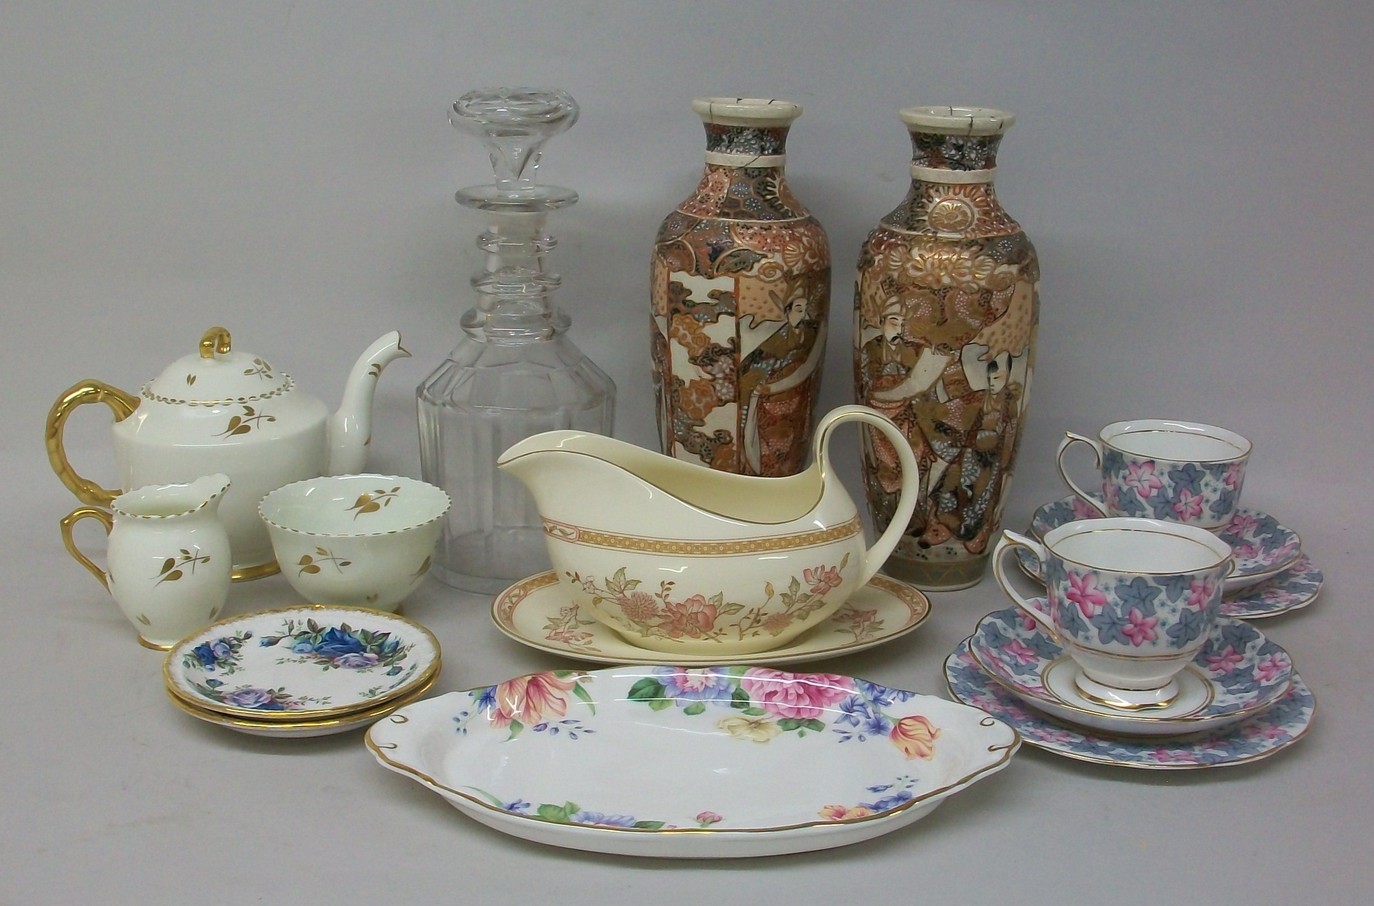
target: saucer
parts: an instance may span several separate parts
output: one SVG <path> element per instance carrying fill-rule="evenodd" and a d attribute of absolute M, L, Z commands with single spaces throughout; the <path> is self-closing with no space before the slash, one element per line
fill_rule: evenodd
<path fill-rule="evenodd" d="M 1268 579 L 1248 587 L 1226 592 L 1221 605 L 1220 615 L 1242 619 L 1258 619 L 1276 616 L 1306 607 L 1316 599 L 1324 581 L 1324 573 L 1314 565 L 1306 554 L 1301 554 L 1291 565 Z M 1023 548 L 1016 548 L 1013 553 L 1021 570 L 1034 580 L 1040 581 L 1038 560 Z"/>
<path fill-rule="evenodd" d="M 519 581 L 496 596 L 491 613 L 498 628 L 513 640 L 545 652 L 597 663 L 641 665 L 662 664 L 667 659 L 686 666 L 768 663 L 773 664 L 795 663 L 858 652 L 900 637 L 917 628 L 929 616 L 930 602 L 921 591 L 887 576 L 876 576 L 848 600 L 835 614 L 783 646 L 769 651 L 731 656 L 714 653 L 703 655 L 667 654 L 633 646 L 608 627 L 584 612 L 561 591 L 556 574 L 551 570 Z"/>
<path fill-rule="evenodd" d="M 1198 732 L 1238 722 L 1275 703 L 1287 691 L 1293 672 L 1290 656 L 1251 625 L 1235 619 L 1219 619 L 1200 652 L 1178 676 L 1180 695 L 1169 705 L 1144 711 L 1124 711 L 1102 704 L 1082 694 L 1075 680 L 1077 665 L 1039 624 L 1022 617 L 1018 608 L 1013 607 L 984 616 L 967 643 L 971 658 L 991 677 L 1024 702 L 1062 720 L 1109 733 L 1161 736 Z M 1032 602 L 1045 606 L 1043 598 Z"/>
<path fill-rule="evenodd" d="M 331 720 L 407 696 L 433 680 L 441 668 L 439 643 L 427 629 L 397 614 L 361 608 L 329 605 L 304 605 L 252 613 L 220 621 L 182 640 L 168 652 L 163 665 L 164 683 L 169 693 L 192 708 L 256 722 L 304 723 Z"/>
<path fill-rule="evenodd" d="M 1271 706 L 1235 724 L 1181 737 L 1161 738 L 1138 738 L 1120 737 L 1085 728 L 1063 724 L 1022 703 L 999 683 L 986 674 L 969 652 L 967 641 L 961 643 L 945 662 L 946 681 L 952 696 L 959 701 L 979 708 L 1016 729 L 1026 744 L 1076 760 L 1148 770 L 1180 770 L 1231 766 L 1253 762 L 1270 756 L 1300 740 L 1309 728 L 1315 709 L 1314 697 L 1295 670 L 1288 690 Z"/>
<path fill-rule="evenodd" d="M 330 718 L 289 722 L 237 718 L 196 707 L 168 691 L 168 695 L 174 705 L 192 717 L 249 735 L 274 738 L 305 738 L 332 735 L 363 728 L 401 708 L 419 701 L 437 679 L 437 675 L 431 675 L 428 680 L 408 694 L 373 707 Z"/>
<path fill-rule="evenodd" d="M 1232 547 L 1235 569 L 1223 586 L 1228 594 L 1262 582 L 1291 566 L 1301 553 L 1301 542 L 1299 536 L 1272 517 L 1258 510 L 1240 508 L 1230 523 L 1218 536 Z M 1041 506 L 1031 517 L 1031 534 L 1041 540 L 1047 532 L 1070 521 L 1104 517 L 1077 496 L 1069 496 Z M 1031 558 L 1027 555 L 1018 557 L 1024 569 Z"/>
<path fill-rule="evenodd" d="M 1221 613 L 1226 616 L 1245 619 L 1257 619 L 1275 616 L 1303 608 L 1315 601 L 1324 581 L 1324 573 L 1313 564 L 1307 554 L 1302 554 L 1288 567 L 1269 579 L 1223 598 Z"/>

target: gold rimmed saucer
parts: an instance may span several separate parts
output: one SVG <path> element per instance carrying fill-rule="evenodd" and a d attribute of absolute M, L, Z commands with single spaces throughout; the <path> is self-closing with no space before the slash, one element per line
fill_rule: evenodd
<path fill-rule="evenodd" d="M 306 738 L 337 734 L 365 727 L 401 708 L 421 700 L 430 689 L 437 678 L 437 673 L 406 695 L 372 707 L 329 718 L 288 721 L 267 721 L 233 717 L 196 707 L 188 703 L 168 690 L 168 697 L 177 708 L 197 719 L 250 735 L 274 738 Z"/>
<path fill-rule="evenodd" d="M 671 662 L 688 666 L 797 663 L 858 652 L 901 637 L 916 629 L 930 614 L 930 601 L 922 592 L 898 580 L 879 575 L 858 591 L 831 617 L 779 648 L 745 655 L 664 653 L 637 647 L 584 612 L 561 591 L 556 573 L 549 571 L 523 579 L 500 593 L 492 604 L 492 618 L 499 630 L 514 640 L 544 652 L 604 664 L 648 665 Z"/>
<path fill-rule="evenodd" d="M 257 723 L 301 724 L 345 718 L 411 695 L 415 689 L 431 684 L 442 668 L 438 640 L 423 626 L 397 614 L 364 608 L 334 605 L 309 604 L 243 614 L 214 624 L 182 640 L 168 652 L 163 664 L 164 685 L 171 696 L 190 708 Z"/>

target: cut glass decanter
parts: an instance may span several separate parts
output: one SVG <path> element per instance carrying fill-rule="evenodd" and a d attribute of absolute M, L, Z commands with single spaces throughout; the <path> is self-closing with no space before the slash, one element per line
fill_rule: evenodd
<path fill-rule="evenodd" d="M 471 279 L 477 303 L 461 317 L 462 337 L 448 358 L 416 389 L 423 479 L 447 490 L 453 501 L 431 570 L 443 583 L 487 594 L 549 567 L 540 517 L 523 484 L 495 468 L 502 451 L 527 436 L 555 429 L 578 429 L 609 435 L 612 431 L 615 385 L 568 337 L 570 319 L 553 304 L 560 277 L 546 268 L 545 259 L 557 242 L 545 229 L 546 214 L 577 202 L 576 191 L 536 183 L 544 142 L 574 125 L 580 111 L 573 98 L 563 91 L 525 88 L 498 88 L 470 91 L 454 103 L 449 120 L 458 130 L 480 137 L 489 152 L 495 183 L 461 189 L 456 196 L 459 204 L 485 213 L 488 226 L 476 242 L 485 255 L 485 267 Z"/>

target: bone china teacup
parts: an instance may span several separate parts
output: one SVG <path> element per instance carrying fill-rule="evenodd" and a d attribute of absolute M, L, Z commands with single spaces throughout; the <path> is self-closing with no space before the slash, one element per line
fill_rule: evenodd
<path fill-rule="evenodd" d="M 1194 525 L 1219 533 L 1228 526 L 1238 507 L 1246 464 L 1252 444 L 1239 434 L 1215 426 L 1175 420 L 1141 419 L 1112 423 L 1102 428 L 1095 440 L 1069 431 L 1057 450 L 1056 464 L 1061 476 L 1075 494 L 1106 516 L 1136 516 Z M 1066 451 L 1078 442 L 1092 448 L 1100 471 L 1100 495 L 1084 489 L 1068 475 L 1063 464 Z"/>
<path fill-rule="evenodd" d="M 1215 535 L 1197 527 L 1148 519 L 1116 517 L 1069 522 L 1046 533 L 1042 543 L 1006 530 L 992 555 L 995 578 L 1014 602 L 1058 641 L 1080 670 L 1074 679 L 1079 692 L 1095 702 L 1128 709 L 1166 706 L 1179 694 L 1176 674 L 1191 661 L 1208 636 L 1220 608 L 1224 579 L 1232 568 L 1231 547 Z M 1004 555 L 1019 546 L 1037 557 L 1048 591 L 1044 609 L 1016 591 L 1005 575 Z"/>

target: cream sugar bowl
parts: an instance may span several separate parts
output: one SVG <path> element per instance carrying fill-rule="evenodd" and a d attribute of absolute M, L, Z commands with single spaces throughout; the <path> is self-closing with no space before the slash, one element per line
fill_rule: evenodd
<path fill-rule="evenodd" d="M 423 581 L 431 566 L 433 551 L 451 502 L 447 492 L 422 481 L 398 476 L 361 474 L 318 477 L 288 484 L 267 494 L 259 504 L 259 513 L 269 532 L 276 557 L 289 584 L 309 601 L 393 611 Z"/>
<path fill-rule="evenodd" d="M 902 535 L 916 503 L 917 464 L 908 444 L 892 421 L 865 406 L 843 406 L 827 414 L 816 427 L 811 467 L 796 475 L 780 478 L 754 477 L 715 471 L 603 436 L 575 431 L 553 431 L 529 437 L 506 450 L 497 465 L 527 484 L 540 513 L 551 562 L 567 597 L 636 646 L 659 652 L 733 656 L 776 649 L 830 616 L 877 572 Z M 834 473 L 827 448 L 834 428 L 848 422 L 863 422 L 888 435 L 902 461 L 902 492 L 890 527 L 868 548 L 856 506 Z"/>
<path fill-rule="evenodd" d="M 230 332 L 219 326 L 204 332 L 197 351 L 176 360 L 134 395 L 91 378 L 72 386 L 54 403 L 47 420 L 45 439 L 51 465 L 64 484 L 86 505 L 105 508 L 119 494 L 81 476 L 68 461 L 63 440 L 67 418 L 82 404 L 103 403 L 115 413 L 111 434 L 119 481 L 124 489 L 189 481 L 204 475 L 225 472 L 233 482 L 219 510 L 231 544 L 235 579 L 250 579 L 276 572 L 270 541 L 256 511 L 259 500 L 270 491 L 289 482 L 318 475 L 360 471 L 365 460 L 376 380 L 387 363 L 407 355 L 395 331 L 378 338 L 356 361 L 346 381 L 340 408 L 331 415 L 322 401 L 296 388 L 293 379 L 257 355 L 233 350 Z"/>

